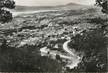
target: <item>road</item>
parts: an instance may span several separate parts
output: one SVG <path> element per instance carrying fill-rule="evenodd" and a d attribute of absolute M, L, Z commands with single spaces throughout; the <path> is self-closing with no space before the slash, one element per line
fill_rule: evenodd
<path fill-rule="evenodd" d="M 78 66 L 78 65 L 81 61 L 81 57 L 80 57 L 76 54 L 74 50 L 72 52 L 68 46 L 68 43 L 72 40 L 70 40 L 66 41 L 63 45 L 63 50 L 68 54 L 66 55 L 65 55 L 57 51 L 53 51 L 49 49 L 47 49 L 47 47 L 42 48 L 40 49 L 42 57 L 43 56 L 48 56 L 48 51 L 52 57 L 53 56 L 59 55 L 61 57 L 59 58 L 65 59 L 69 60 L 68 61 L 67 65 L 65 66 L 68 67 L 71 69 L 73 69 L 73 68 Z"/>
<path fill-rule="evenodd" d="M 70 40 L 66 41 L 63 45 L 63 48 L 66 53 L 67 51 L 67 54 L 69 54 L 71 58 L 70 64 L 69 62 L 66 66 L 70 68 L 70 69 L 74 69 L 72 68 L 79 66 L 77 65 L 81 62 L 81 58 L 76 54 L 75 50 L 68 47 L 68 44 L 72 41 Z M 70 49 L 71 49 L 71 50 L 70 51 Z"/>

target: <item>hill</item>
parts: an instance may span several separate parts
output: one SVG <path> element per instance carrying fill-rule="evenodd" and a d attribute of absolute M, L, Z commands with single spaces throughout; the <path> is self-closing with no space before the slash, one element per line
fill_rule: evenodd
<path fill-rule="evenodd" d="M 15 11 L 28 11 L 41 10 L 64 10 L 67 9 L 65 10 L 74 9 L 78 9 L 86 7 L 90 7 L 89 6 L 77 4 L 75 3 L 70 3 L 65 5 L 51 6 L 16 6 Z"/>
<path fill-rule="evenodd" d="M 97 72 L 106 72 L 107 70 L 107 58 L 108 38 L 108 25 L 107 27 L 108 21 L 108 16 L 101 13 L 98 13 L 95 8 L 87 8 L 88 6 L 81 5 L 81 7 L 78 3 L 78 5 L 71 3 L 70 4 L 57 6 L 49 7 L 51 8 L 46 7 L 46 8 L 51 9 L 61 9 L 57 11 L 42 12 L 26 14 L 16 16 L 11 22 L 3 24 L 0 24 L 0 71 L 15 72 L 62 72 L 66 73 L 67 72 L 90 72 L 88 71 Z M 59 60 L 59 55 L 58 58 L 52 59 L 52 56 L 49 55 L 44 57 L 42 56 L 41 55 L 40 49 L 44 47 L 48 47 L 50 51 L 55 51 L 64 55 L 69 55 L 62 48 L 63 43 L 67 40 L 70 37 L 72 41 L 67 45 L 73 50 L 77 51 L 76 54 L 83 57 L 81 60 L 80 64 L 76 67 L 70 70 L 70 69 L 66 67 L 68 63 L 69 65 L 73 61 L 62 59 Z M 36 7 L 30 7 L 32 8 L 20 6 L 18 11 L 33 10 L 37 9 Z M 41 8 L 37 8 L 40 9 L 46 9 L 42 7 Z M 64 9 L 71 9 L 69 10 L 62 10 Z M 50 54 L 51 52 L 47 53 Z M 6 40 L 7 42 L 4 41 Z"/>

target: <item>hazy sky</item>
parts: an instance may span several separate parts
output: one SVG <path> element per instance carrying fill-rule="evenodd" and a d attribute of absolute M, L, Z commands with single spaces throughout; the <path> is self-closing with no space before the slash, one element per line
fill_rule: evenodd
<path fill-rule="evenodd" d="M 81 4 L 86 4 L 87 5 L 94 4 L 95 0 L 14 0 L 16 1 L 16 5 L 20 5 L 33 6 L 47 6 L 54 5 L 52 6 L 57 5 L 66 4 L 72 2 L 78 3 Z"/>

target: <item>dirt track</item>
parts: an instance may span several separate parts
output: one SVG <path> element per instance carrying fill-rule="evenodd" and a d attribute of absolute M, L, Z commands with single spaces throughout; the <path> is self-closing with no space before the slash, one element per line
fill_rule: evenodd
<path fill-rule="evenodd" d="M 71 51 L 69 47 L 68 48 L 68 43 L 72 40 L 70 40 L 66 41 L 63 45 L 63 49 L 67 54 L 68 55 L 63 55 L 63 54 L 59 52 L 55 52 L 49 49 L 46 48 L 48 47 L 41 48 L 40 50 L 42 55 L 43 53 L 44 56 L 48 56 L 44 54 L 48 54 L 46 53 L 50 52 L 50 55 L 53 56 L 59 55 L 61 57 L 59 58 L 66 59 L 69 61 L 66 66 L 66 67 L 70 67 L 68 68 L 72 69 L 78 65 L 81 61 L 81 58 L 76 54 L 74 53 L 76 52 Z"/>

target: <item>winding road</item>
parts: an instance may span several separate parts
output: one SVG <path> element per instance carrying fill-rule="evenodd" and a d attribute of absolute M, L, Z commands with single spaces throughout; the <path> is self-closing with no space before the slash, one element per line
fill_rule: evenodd
<path fill-rule="evenodd" d="M 68 44 L 72 41 L 70 40 L 66 41 L 63 45 L 63 48 L 65 52 L 67 52 L 71 57 L 71 61 L 65 66 L 68 67 L 71 69 L 73 69 L 73 68 L 78 66 L 78 65 L 81 61 L 81 59 L 76 53 L 74 49 L 72 49 L 72 52 L 68 46 Z"/>
<path fill-rule="evenodd" d="M 66 64 L 66 67 L 69 67 L 70 69 L 73 69 L 74 67 L 77 67 L 78 65 L 81 62 L 81 57 L 80 57 L 75 53 L 75 51 L 71 51 L 70 48 L 68 47 L 68 44 L 71 40 L 68 40 L 68 41 L 64 42 L 64 44 L 63 44 L 63 49 L 68 55 L 64 55 L 61 53 L 60 52 L 54 52 L 54 51 L 50 50 L 47 49 L 47 47 L 42 48 L 40 50 L 41 51 L 41 54 L 45 54 L 41 56 L 47 56 L 47 53 L 50 52 L 50 55 L 53 55 L 53 56 L 59 55 L 61 59 L 62 58 L 62 59 L 65 59 L 68 60 L 67 64 Z M 74 49 L 73 49 L 74 50 Z M 48 51 L 47 50 L 48 50 Z"/>

